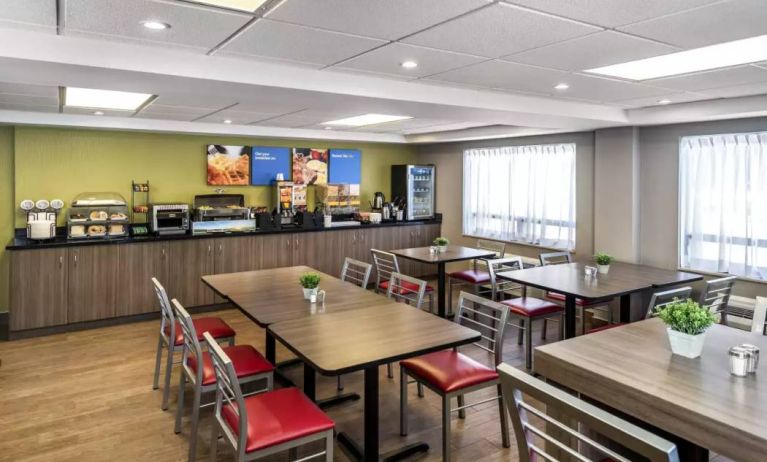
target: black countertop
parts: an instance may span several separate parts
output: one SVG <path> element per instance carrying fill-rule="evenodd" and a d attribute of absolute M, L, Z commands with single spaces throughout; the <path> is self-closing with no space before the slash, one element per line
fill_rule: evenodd
<path fill-rule="evenodd" d="M 251 232 L 218 233 L 199 235 L 186 234 L 182 235 L 168 235 L 160 236 L 156 235 L 130 236 L 120 238 L 102 239 L 69 239 L 63 234 L 53 239 L 42 241 L 32 240 L 25 237 L 26 230 L 17 230 L 17 236 L 6 246 L 6 250 L 15 250 L 38 249 L 95 245 L 113 245 L 197 239 L 237 237 L 257 235 L 302 233 L 379 228 L 409 226 L 429 224 L 441 224 L 441 218 L 431 220 L 387 222 L 377 224 L 362 224 L 358 226 L 343 226 L 327 228 L 304 229 L 296 228 L 285 228 L 278 230 L 259 230 Z"/>

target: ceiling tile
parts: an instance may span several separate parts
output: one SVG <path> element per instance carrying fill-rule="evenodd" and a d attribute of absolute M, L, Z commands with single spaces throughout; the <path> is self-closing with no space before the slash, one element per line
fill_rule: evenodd
<path fill-rule="evenodd" d="M 0 93 L 4 93 L 20 95 L 25 95 L 58 98 L 58 87 L 52 86 L 33 85 L 12 83 L 0 82 Z"/>
<path fill-rule="evenodd" d="M 628 24 L 700 6 L 709 3 L 713 3 L 721 0 L 583 0 L 502 0 L 504 1 L 561 16 L 607 27 L 614 27 Z"/>
<path fill-rule="evenodd" d="M 287 0 L 274 10 L 268 13 L 267 18 L 358 35 L 393 40 L 398 39 L 472 10 L 487 4 L 491 0 L 385 0 Z"/>
<path fill-rule="evenodd" d="M 602 29 L 543 14 L 499 3 L 458 18 L 402 40 L 407 43 L 486 57 L 498 57 L 599 31 Z"/>
<path fill-rule="evenodd" d="M 426 127 L 422 127 L 404 130 L 403 134 L 414 134 L 431 133 L 445 131 L 465 129 L 485 126 L 490 125 L 486 122 L 451 122 L 446 124 L 432 125 Z"/>
<path fill-rule="evenodd" d="M 202 117 L 215 111 L 215 109 L 197 107 L 171 106 L 160 104 L 154 102 L 137 114 L 138 116 L 164 115 L 172 119 L 179 118 L 176 120 L 191 120 Z"/>
<path fill-rule="evenodd" d="M 224 120 L 231 120 L 233 124 L 244 125 L 281 115 L 278 113 L 268 113 L 245 111 L 227 109 L 222 111 L 209 115 L 198 120 L 200 122 L 223 123 Z"/>
<path fill-rule="evenodd" d="M 176 2 L 172 3 L 147 0 L 66 0 L 66 34 L 91 35 L 120 39 L 148 41 L 170 45 L 209 49 L 216 46 L 240 28 L 251 19 L 249 15 L 197 6 L 186 3 Z M 144 27 L 140 22 L 150 20 L 168 23 L 171 27 L 165 30 L 151 30 Z"/>
<path fill-rule="evenodd" d="M 58 113 L 58 107 L 46 106 L 40 106 L 20 104 L 2 103 L 0 101 L 0 110 L 25 111 L 39 112 L 50 113 Z"/>
<path fill-rule="evenodd" d="M 681 92 L 679 93 L 671 93 L 650 97 L 644 97 L 622 100 L 618 100 L 612 103 L 623 107 L 632 108 L 636 108 L 652 106 L 659 106 L 658 101 L 666 99 L 671 101 L 672 104 L 711 99 L 711 97 L 703 94 L 693 93 L 687 93 Z"/>
<path fill-rule="evenodd" d="M 409 119 L 361 127 L 353 131 L 371 132 L 374 133 L 403 133 L 409 130 L 411 130 L 448 124 L 455 123 L 455 121 L 438 119 L 418 118 Z"/>
<path fill-rule="evenodd" d="M 207 112 L 211 112 L 214 110 L 219 110 L 237 103 L 237 99 L 224 97 L 219 95 L 207 94 L 171 93 L 163 93 L 156 98 L 151 105 L 146 108 L 148 109 L 154 106 L 176 106 L 184 108 L 192 108 L 207 109 Z"/>
<path fill-rule="evenodd" d="M 480 62 L 486 59 L 472 56 L 399 43 L 393 43 L 376 49 L 338 65 L 337 68 L 367 71 L 385 74 L 391 74 L 403 77 L 417 78 L 439 73 L 452 69 Z M 402 68 L 401 63 L 410 60 L 418 62 L 418 67 L 411 69 Z"/>
<path fill-rule="evenodd" d="M 224 54 L 231 53 L 266 57 L 297 62 L 311 63 L 322 65 L 330 65 L 361 53 L 386 43 L 386 41 L 321 30 L 263 19 L 261 19 L 228 44 L 220 52 Z"/>
<path fill-rule="evenodd" d="M 315 125 L 327 120 L 326 118 L 307 116 L 296 114 L 290 114 L 252 122 L 252 125 L 267 126 L 290 128 L 297 128 L 306 127 L 311 125 Z"/>
<path fill-rule="evenodd" d="M 191 121 L 196 119 L 200 116 L 189 113 L 175 113 L 153 112 L 149 113 L 142 111 L 142 112 L 134 115 L 135 118 L 150 119 L 170 120 L 179 121 Z"/>
<path fill-rule="evenodd" d="M 748 96 L 767 94 L 767 82 L 762 82 L 760 83 L 747 84 L 723 87 L 707 90 L 704 93 L 713 97 L 719 97 L 726 98 Z"/>
<path fill-rule="evenodd" d="M 736 0 L 738 1 L 721 2 L 690 11 L 667 16 L 620 28 L 623 31 L 661 41 L 669 44 L 686 48 L 693 48 L 745 38 L 767 34 L 767 6 L 764 0 Z"/>
<path fill-rule="evenodd" d="M 438 80 L 479 86 L 489 88 L 497 88 L 541 94 L 547 94 L 552 92 L 554 86 L 569 75 L 564 72 L 546 69 L 503 61 L 493 60 L 431 76 L 429 80 Z"/>
<path fill-rule="evenodd" d="M 0 93 L 0 103 L 17 104 L 40 106 L 48 106 L 58 108 L 59 104 L 57 96 L 46 96 L 24 95 L 5 93 Z"/>
<path fill-rule="evenodd" d="M 55 32 L 57 23 L 56 14 L 56 0 L 2 0 L 0 10 L 0 27 L 9 27 L 38 30 L 47 30 L 51 32 Z"/>
<path fill-rule="evenodd" d="M 504 59 L 516 62 L 570 71 L 578 71 L 671 53 L 680 49 L 655 42 L 611 31 L 605 31 L 589 35 L 504 57 Z"/>
<path fill-rule="evenodd" d="M 578 74 L 573 74 L 562 80 L 571 87 L 563 92 L 552 93 L 552 95 L 589 100 L 595 102 L 606 102 L 646 97 L 654 97 L 669 93 L 669 89 L 659 88 L 643 84 L 633 83 Z"/>
<path fill-rule="evenodd" d="M 767 69 L 748 65 L 696 73 L 680 76 L 649 80 L 644 82 L 646 83 L 672 89 L 691 91 L 707 90 L 721 87 L 755 83 L 767 82 Z"/>

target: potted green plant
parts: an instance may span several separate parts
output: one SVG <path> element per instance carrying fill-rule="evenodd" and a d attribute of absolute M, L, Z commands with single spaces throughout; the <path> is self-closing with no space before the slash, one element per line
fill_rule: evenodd
<path fill-rule="evenodd" d="M 443 237 L 438 237 L 434 239 L 433 244 L 438 247 L 438 251 L 441 252 L 445 252 L 447 249 L 447 245 L 449 244 L 449 240 L 447 238 Z"/>
<path fill-rule="evenodd" d="M 615 259 L 613 257 L 605 253 L 599 252 L 594 256 L 594 260 L 596 263 L 598 268 L 598 272 L 602 274 L 607 274 L 609 271 L 611 262 Z"/>
<path fill-rule="evenodd" d="M 700 356 L 704 345 L 706 331 L 716 320 L 715 315 L 709 310 L 691 299 L 685 300 L 675 300 L 658 311 L 658 315 L 667 326 L 667 332 L 672 353 L 689 358 L 696 358 Z"/>
<path fill-rule="evenodd" d="M 321 279 L 320 274 L 308 272 L 301 275 L 299 279 L 299 283 L 303 288 L 304 298 L 308 300 L 311 299 L 312 294 L 316 296 Z"/>

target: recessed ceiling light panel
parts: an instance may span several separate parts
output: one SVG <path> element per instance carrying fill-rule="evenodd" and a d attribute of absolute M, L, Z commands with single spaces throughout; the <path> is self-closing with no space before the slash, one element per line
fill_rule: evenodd
<path fill-rule="evenodd" d="M 767 34 L 762 36 L 722 43 L 695 49 L 603 67 L 586 70 L 586 72 L 639 81 L 727 67 L 757 62 L 767 60 Z"/>
<path fill-rule="evenodd" d="M 266 2 L 266 0 L 193 0 L 198 3 L 221 7 L 243 11 L 252 12 L 256 10 Z"/>
<path fill-rule="evenodd" d="M 72 107 L 123 110 L 136 110 L 154 95 L 148 94 L 107 90 L 94 89 L 71 87 L 67 87 L 65 93 L 65 106 Z"/>
<path fill-rule="evenodd" d="M 385 115 L 381 114 L 371 114 L 373 113 L 325 122 L 321 123 L 324 125 L 329 125 L 353 127 L 357 127 L 401 120 L 412 119 L 410 116 Z"/>
<path fill-rule="evenodd" d="M 163 30 L 171 28 L 172 27 L 168 24 L 163 22 L 157 21 L 153 21 L 150 20 L 146 21 L 142 21 L 142 23 L 141 23 L 145 28 L 153 30 Z"/>
<path fill-rule="evenodd" d="M 227 119 L 222 122 L 226 124 L 231 124 L 232 122 L 232 120 Z"/>
<path fill-rule="evenodd" d="M 415 61 L 411 60 L 407 60 L 401 63 L 401 67 L 405 68 L 406 69 L 412 69 L 417 67 L 418 65 L 419 64 Z"/>

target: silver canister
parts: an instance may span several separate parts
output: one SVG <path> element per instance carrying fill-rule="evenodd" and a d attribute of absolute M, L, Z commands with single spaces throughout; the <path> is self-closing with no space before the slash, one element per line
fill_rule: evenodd
<path fill-rule="evenodd" d="M 742 344 L 738 347 L 742 348 L 750 353 L 750 355 L 747 368 L 749 373 L 755 373 L 758 367 L 760 350 L 757 346 L 750 344 Z"/>
<path fill-rule="evenodd" d="M 748 375 L 748 365 L 752 354 L 746 349 L 739 346 L 736 346 L 729 349 L 729 366 L 731 374 L 740 377 L 744 377 Z"/>

